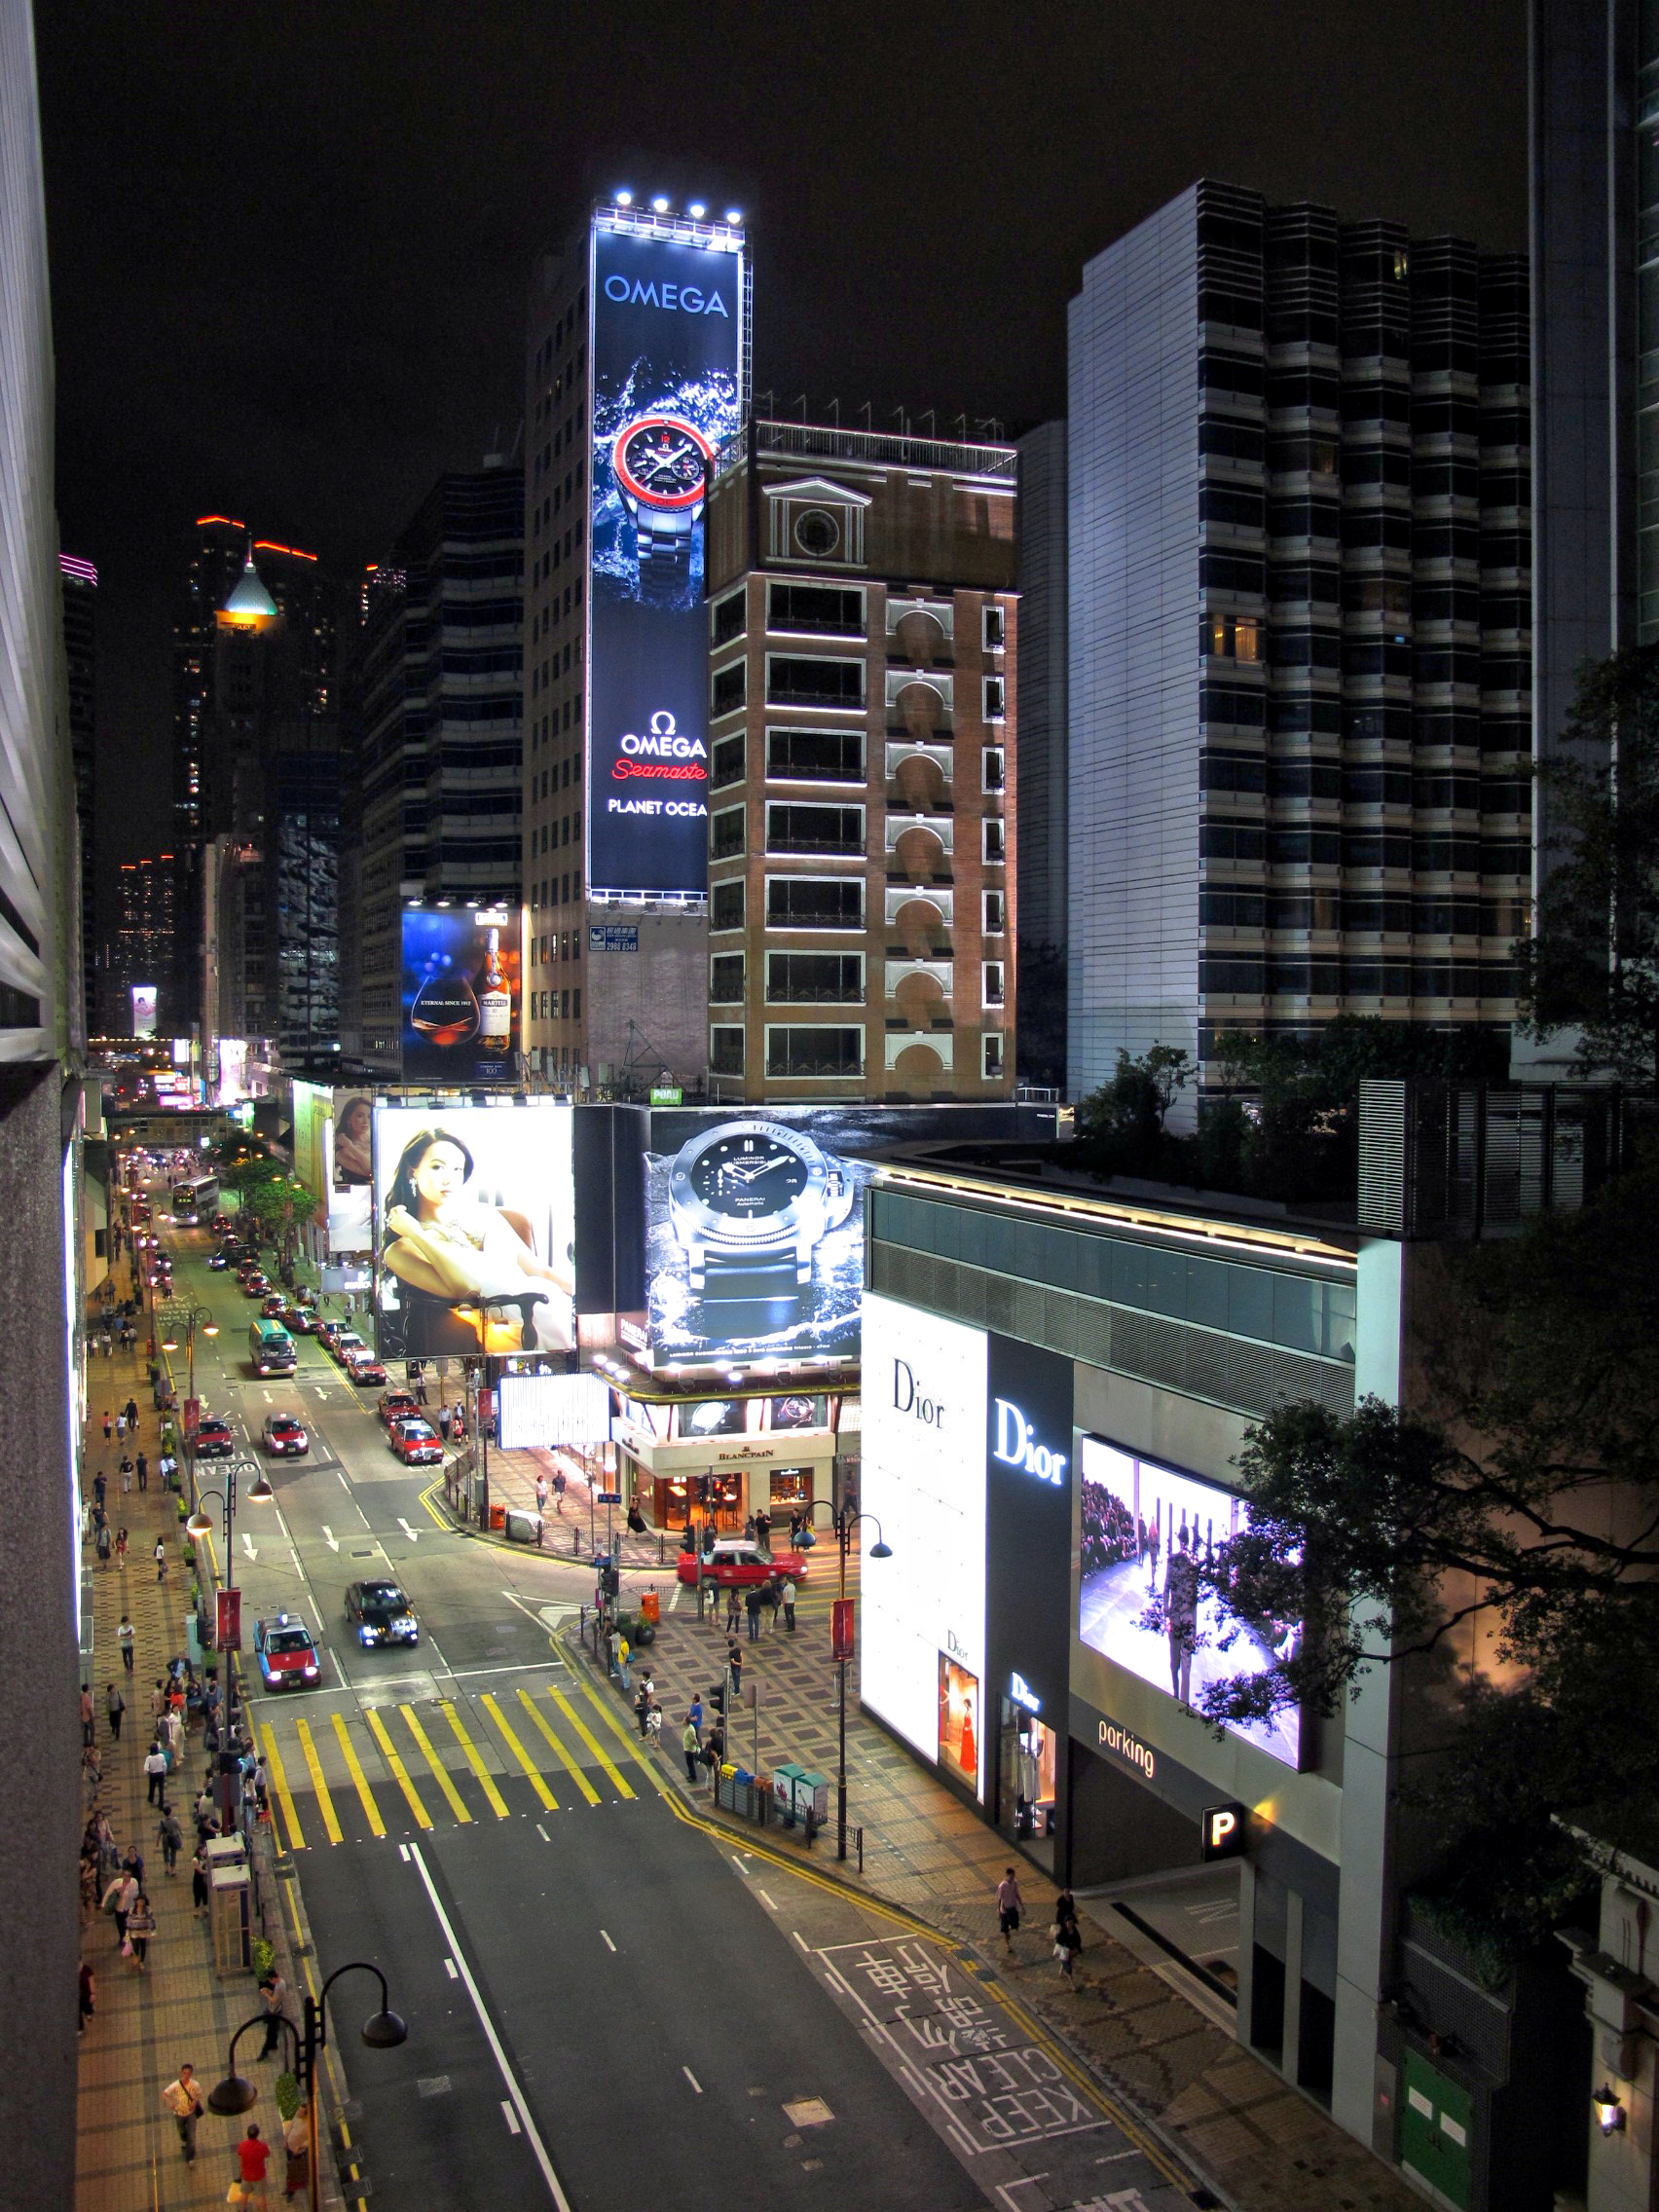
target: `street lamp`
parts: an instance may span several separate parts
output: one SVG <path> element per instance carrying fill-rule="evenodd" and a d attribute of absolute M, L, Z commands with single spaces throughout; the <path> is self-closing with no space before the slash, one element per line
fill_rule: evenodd
<path fill-rule="evenodd" d="M 844 1507 L 837 1510 L 826 1499 L 815 1498 L 808 1504 L 806 1525 L 797 1538 L 801 1549 L 815 1549 L 816 1537 L 810 1524 L 812 1513 L 820 1506 L 830 1512 L 839 1551 L 839 1602 L 845 1603 L 848 1547 L 852 1530 L 861 1520 L 874 1520 L 878 1536 L 869 1553 L 871 1560 L 885 1561 L 894 1555 L 883 1539 L 879 1517 L 862 1512 L 849 1514 Z M 847 1856 L 846 1784 L 846 1655 L 837 1658 L 838 1690 L 837 1859 L 844 1862 Z"/>
<path fill-rule="evenodd" d="M 402 2045 L 409 2035 L 404 2018 L 389 2009 L 387 1979 L 379 1968 L 367 1962 L 350 1962 L 330 1974 L 314 2000 L 308 1992 L 303 2001 L 303 2032 L 282 2014 L 279 2023 L 292 2042 L 295 2061 L 294 2073 L 308 2104 L 310 2200 L 312 2212 L 316 2212 L 320 2201 L 318 2164 L 317 2054 L 328 2046 L 326 2002 L 331 1985 L 347 1972 L 363 1970 L 374 1974 L 380 1985 L 382 2007 L 361 2025 L 361 2041 L 371 2048 L 389 2048 Z M 205 2104 L 217 2116 L 239 2118 L 250 2111 L 259 2097 L 255 2083 L 236 2072 L 236 2046 L 244 2033 L 267 2024 L 267 2014 L 244 2023 L 233 2036 L 228 2053 L 226 2077 L 209 2091 Z"/>
<path fill-rule="evenodd" d="M 214 1338 L 220 1333 L 211 1310 L 203 1306 L 195 1306 L 186 1301 L 169 1299 L 163 1306 L 160 1315 L 160 1346 L 165 1353 L 179 1350 L 181 1339 L 187 1350 L 187 1401 L 195 1401 L 194 1373 L 194 1350 L 198 1329 L 203 1337 Z M 195 1441 L 193 1431 L 185 1430 L 181 1420 L 187 1452 L 187 1460 L 191 1496 L 195 1498 Z"/>
<path fill-rule="evenodd" d="M 197 1506 L 185 1523 L 186 1533 L 196 1542 L 212 1534 L 212 1520 L 205 1510 L 205 1499 L 215 1496 L 222 1504 L 225 1544 L 224 1585 L 229 1592 L 236 1589 L 234 1555 L 234 1518 L 239 1475 L 253 1475 L 247 1493 L 247 1502 L 264 1505 L 273 1502 L 276 1494 L 260 1464 L 249 1457 L 236 1457 L 227 1468 L 224 1491 L 209 1488 L 199 1494 Z M 230 1776 L 236 1765 L 236 1677 L 227 1653 L 225 1687 L 225 1736 L 232 1746 L 228 1752 L 222 1740 L 220 1753 L 221 1814 L 222 1825 L 234 1816 Z M 216 1632 L 213 1644 L 217 1647 L 219 1640 Z"/>

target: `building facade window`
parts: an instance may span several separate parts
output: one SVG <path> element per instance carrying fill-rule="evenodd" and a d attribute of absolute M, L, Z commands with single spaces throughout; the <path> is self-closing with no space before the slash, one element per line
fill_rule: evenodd
<path fill-rule="evenodd" d="M 717 1004 L 741 1004 L 744 998 L 745 982 L 745 955 L 740 953 L 715 954 L 711 959 L 710 979 L 710 1000 Z"/>
<path fill-rule="evenodd" d="M 843 729 L 819 730 L 769 728 L 766 734 L 767 780 L 801 782 L 830 782 L 863 786 L 865 779 L 865 755 L 863 731 Z"/>
<path fill-rule="evenodd" d="M 745 1030 L 739 1025 L 712 1025 L 710 1033 L 710 1067 L 713 1074 L 743 1075 L 745 1063 Z"/>
<path fill-rule="evenodd" d="M 776 952 L 766 955 L 765 997 L 769 1004 L 800 1004 L 823 1003 L 863 1004 L 865 996 L 864 962 L 861 954 Z"/>
<path fill-rule="evenodd" d="M 982 915 L 981 922 L 982 934 L 986 936 L 997 936 L 1003 934 L 1006 928 L 1006 896 L 1001 890 L 987 890 L 982 893 Z"/>
<path fill-rule="evenodd" d="M 982 715 L 985 722 L 1000 722 L 1005 719 L 1006 681 L 1001 675 L 983 678 Z"/>
<path fill-rule="evenodd" d="M 862 877 L 835 878 L 784 876 L 766 878 L 766 924 L 769 929 L 820 931 L 825 930 L 863 931 L 865 926 L 864 884 Z"/>
<path fill-rule="evenodd" d="M 766 1076 L 780 1078 L 842 1078 L 862 1076 L 864 1064 L 864 1032 L 862 1027 L 837 1027 L 814 1025 L 787 1026 L 766 1026 Z"/>
<path fill-rule="evenodd" d="M 710 817 L 710 854 L 712 859 L 719 860 L 741 855 L 745 849 L 745 832 L 746 811 L 742 805 L 721 809 Z"/>
<path fill-rule="evenodd" d="M 711 695 L 713 714 L 718 717 L 741 708 L 746 702 L 747 665 L 741 659 L 714 674 Z"/>
<path fill-rule="evenodd" d="M 711 891 L 711 928 L 716 932 L 743 929 L 745 921 L 745 882 L 740 879 L 714 884 Z"/>
<path fill-rule="evenodd" d="M 865 809 L 861 806 L 819 806 L 770 802 L 766 809 L 766 848 L 769 853 L 862 856 L 865 848 Z"/>
<path fill-rule="evenodd" d="M 853 658 L 829 659 L 768 654 L 767 665 L 767 700 L 775 704 L 863 711 L 865 703 L 865 663 Z"/>

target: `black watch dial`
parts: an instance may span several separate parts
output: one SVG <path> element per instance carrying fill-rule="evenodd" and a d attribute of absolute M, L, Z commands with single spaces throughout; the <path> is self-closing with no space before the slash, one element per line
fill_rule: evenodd
<path fill-rule="evenodd" d="M 808 1166 L 793 1150 L 766 1136 L 749 1134 L 721 1139 L 699 1156 L 690 1169 L 688 1180 L 693 1194 L 713 1211 L 743 1221 L 779 1213 L 806 1190 L 810 1176 Z"/>
<path fill-rule="evenodd" d="M 634 496 L 649 503 L 678 506 L 685 503 L 687 497 L 702 492 L 707 466 L 703 448 L 687 426 L 661 419 L 641 424 L 621 441 L 617 455 L 618 474 Z"/>

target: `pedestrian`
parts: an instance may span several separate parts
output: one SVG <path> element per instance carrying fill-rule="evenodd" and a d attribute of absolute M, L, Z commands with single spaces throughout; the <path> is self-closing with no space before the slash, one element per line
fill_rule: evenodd
<path fill-rule="evenodd" d="M 761 1601 L 768 1613 L 768 1633 L 775 1633 L 780 1603 L 779 1585 L 776 1579 L 769 1579 L 761 1592 Z"/>
<path fill-rule="evenodd" d="M 629 1666 L 632 1654 L 632 1648 L 626 1636 L 618 1630 L 616 1638 L 616 1661 L 624 1693 L 628 1692 L 630 1685 Z"/>
<path fill-rule="evenodd" d="M 265 2006 L 265 2040 L 258 2056 L 268 2058 L 279 2046 L 287 1990 L 285 1981 L 279 1971 L 273 1970 L 261 1982 Z"/>
<path fill-rule="evenodd" d="M 150 1701 L 153 1723 L 158 1727 L 167 1710 L 168 1695 L 164 1678 L 158 1677 L 155 1682 Z"/>
<path fill-rule="evenodd" d="M 208 1882 L 205 1845 L 202 1842 L 193 1857 L 192 1869 L 193 1911 L 198 1917 L 206 1912 L 208 1905 Z"/>
<path fill-rule="evenodd" d="M 154 1552 L 157 1568 L 157 1580 L 159 1584 L 166 1584 L 167 1577 L 167 1563 L 164 1538 L 158 1537 Z"/>
<path fill-rule="evenodd" d="M 128 1424 L 129 1432 L 135 1436 L 138 1424 L 138 1410 L 135 1398 L 129 1397 L 125 1410 Z"/>
<path fill-rule="evenodd" d="M 81 1690 L 81 1714 L 84 1746 L 91 1747 L 95 1744 L 95 1730 L 94 1710 L 89 1683 L 83 1683 Z"/>
<path fill-rule="evenodd" d="M 117 1532 L 115 1542 L 115 1555 L 118 1567 L 125 1568 L 129 1545 L 129 1530 L 123 1526 Z"/>
<path fill-rule="evenodd" d="M 175 1812 L 164 1805 L 162 1817 L 158 1830 L 158 1839 L 163 1853 L 166 1875 L 169 1878 L 176 1876 L 176 1863 L 183 1841 L 182 1831 Z"/>
<path fill-rule="evenodd" d="M 94 1477 L 92 1487 L 96 1504 L 100 1507 L 104 1506 L 107 1482 L 107 1478 L 104 1472 L 100 1470 Z"/>
<path fill-rule="evenodd" d="M 241 2188 L 241 2201 L 245 2205 L 257 2202 L 262 2208 L 268 2205 L 265 2183 L 270 2154 L 270 2146 L 262 2139 L 258 2123 L 250 2123 L 245 2136 L 236 2145 Z"/>
<path fill-rule="evenodd" d="M 120 1462 L 119 1471 L 123 1494 L 130 1494 L 132 1490 L 134 1466 L 130 1456 L 124 1455 Z"/>
<path fill-rule="evenodd" d="M 122 1716 L 126 1709 L 126 1701 L 112 1680 L 107 1686 L 105 1704 L 112 1741 L 119 1743 L 121 1733 Z"/>
<path fill-rule="evenodd" d="M 758 1641 L 760 1630 L 761 1594 L 758 1587 L 751 1586 L 746 1595 L 744 1603 L 747 1619 L 747 1633 L 750 1641 Z"/>
<path fill-rule="evenodd" d="M 107 1445 L 112 1441 L 112 1415 L 107 1409 L 102 1416 L 102 1424 L 104 1439 Z M 106 1349 L 108 1340 L 106 1334 Z"/>
<path fill-rule="evenodd" d="M 88 1743 L 83 1751 L 83 1778 L 88 1796 L 89 1804 L 94 1802 L 101 1784 L 101 1768 L 95 1744 Z"/>
<path fill-rule="evenodd" d="M 545 1473 L 538 1468 L 535 1487 L 537 1517 L 544 1516 L 547 1499 L 549 1493 L 549 1487 Z"/>
<path fill-rule="evenodd" d="M 156 1923 L 147 1898 L 140 1892 L 127 1917 L 127 1935 L 124 1954 L 129 1956 L 135 1972 L 146 1972 L 148 1942 L 155 1930 Z"/>
<path fill-rule="evenodd" d="M 459 1441 L 463 1441 L 466 1433 L 463 1402 L 458 1398 L 454 1405 L 452 1413 L 452 1423 L 455 1437 Z"/>
<path fill-rule="evenodd" d="M 756 1539 L 760 1548 L 769 1551 L 770 1545 L 771 1519 L 767 1508 L 763 1504 L 756 1512 L 755 1518 Z"/>
<path fill-rule="evenodd" d="M 283 2144 L 285 2156 L 284 2201 L 291 2200 L 301 2190 L 310 2190 L 310 2102 L 303 2098 L 283 2127 Z"/>
<path fill-rule="evenodd" d="M 663 1723 L 663 1715 L 660 1703 L 652 1703 L 646 1716 L 646 1724 L 647 1738 L 654 1749 L 660 1745 Z"/>
<path fill-rule="evenodd" d="M 125 1610 L 122 1615 L 117 1634 L 125 1671 L 130 1677 L 134 1669 L 135 1629 Z"/>
<path fill-rule="evenodd" d="M 113 1547 L 111 1533 L 107 1523 L 100 1523 L 96 1530 L 94 1544 L 95 1553 L 99 1565 L 107 1567 L 111 1559 Z"/>
<path fill-rule="evenodd" d="M 197 2124 L 203 2112 L 203 2105 L 191 2063 L 182 2063 L 176 2078 L 162 2091 L 162 2100 L 175 2119 L 185 2163 L 195 2163 Z"/>
<path fill-rule="evenodd" d="M 441 1439 L 446 1445 L 450 1440 L 452 1420 L 451 1410 L 447 1402 L 438 1408 L 437 1423 Z"/>
<path fill-rule="evenodd" d="M 729 1638 L 738 1627 L 742 1608 L 742 1597 L 739 1588 L 734 1584 L 728 1587 L 724 1631 Z"/>
<path fill-rule="evenodd" d="M 796 1626 L 795 1616 L 796 1587 L 793 1579 L 786 1577 L 781 1587 L 780 1596 L 785 1617 L 787 1631 L 792 1634 L 795 1632 Z"/>
<path fill-rule="evenodd" d="M 728 1641 L 727 1656 L 727 1666 L 733 1698 L 741 1697 L 742 1674 L 744 1661 L 741 1647 L 734 1639 Z"/>
<path fill-rule="evenodd" d="M 118 1412 L 115 1419 L 115 1436 L 117 1441 L 124 1440 L 126 1432 L 126 1417 L 124 1412 Z"/>
<path fill-rule="evenodd" d="M 148 1804 L 165 1806 L 165 1794 L 167 1770 L 167 1760 L 159 1739 L 154 1739 L 143 1763 L 148 1785 Z"/>
<path fill-rule="evenodd" d="M 999 1929 L 1005 1943 L 1005 1950 L 1012 1954 L 1012 1936 L 1019 1929 L 1022 1901 L 1014 1867 L 1010 1865 L 996 1891 L 996 1902 L 999 1919 Z"/>
<path fill-rule="evenodd" d="M 568 1479 L 563 1469 L 556 1466 L 552 1481 L 556 1514 L 562 1517 Z"/>
<path fill-rule="evenodd" d="M 136 1466 L 137 1488 L 140 1493 L 146 1492 L 149 1467 L 148 1456 L 141 1448 L 136 1456 Z"/>
<path fill-rule="evenodd" d="M 1053 1921 L 1051 1930 L 1054 1957 L 1064 1977 L 1072 1982 L 1076 1959 L 1084 1945 L 1072 1893 L 1063 1890 L 1055 1899 Z"/>
<path fill-rule="evenodd" d="M 682 1732 L 682 1740 L 688 1780 L 694 1786 L 698 1783 L 701 1741 L 699 1730 L 688 1714 Z"/>
<path fill-rule="evenodd" d="M 78 2032 L 84 2035 L 88 2020 L 93 2017 L 95 2010 L 95 1986 L 93 1972 L 90 1960 L 82 1959 L 78 1973 Z"/>
<path fill-rule="evenodd" d="M 643 1682 L 634 1702 L 634 1706 L 640 1735 L 643 1741 L 646 1734 L 649 1701 L 646 1684 Z"/>
<path fill-rule="evenodd" d="M 743 1532 L 745 1540 L 753 1545 L 756 1540 L 756 1524 L 754 1514 L 750 1514 L 746 1520 Z"/>
<path fill-rule="evenodd" d="M 123 1869 L 112 1880 L 102 1900 L 103 1910 L 112 1915 L 116 1923 L 116 1948 L 125 1952 L 127 1941 L 128 1918 L 141 1893 L 138 1881 L 129 1871 Z"/>
<path fill-rule="evenodd" d="M 687 1717 L 700 1732 L 704 1721 L 704 1710 L 700 1694 L 693 1693 Z"/>

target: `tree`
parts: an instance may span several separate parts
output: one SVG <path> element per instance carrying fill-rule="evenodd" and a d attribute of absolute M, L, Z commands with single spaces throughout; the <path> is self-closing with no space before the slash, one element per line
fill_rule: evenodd
<path fill-rule="evenodd" d="M 1419 1329 L 1429 1400 L 1424 1413 L 1403 1414 L 1370 1398 L 1346 1419 L 1311 1402 L 1280 1407 L 1251 1430 L 1238 1460 L 1252 1524 L 1201 1570 L 1232 1626 L 1271 1620 L 1303 1622 L 1302 1640 L 1265 1673 L 1213 1684 L 1199 1702 L 1213 1721 L 1238 1721 L 1300 1703 L 1330 1715 L 1372 1668 L 1417 1659 L 1423 1692 L 1441 1708 L 1449 1745 L 1419 1792 L 1446 1843 L 1445 1886 L 1461 1909 L 1518 1942 L 1538 1934 L 1584 1877 L 1584 1854 L 1559 1824 L 1568 1818 L 1610 1843 L 1646 1844 L 1659 1818 L 1659 1170 L 1643 1168 L 1616 1181 L 1583 1212 L 1540 1217 L 1521 1237 L 1451 1254 Z M 1481 1636 L 1481 1668 L 1467 1664 L 1472 1631 Z"/>
<path fill-rule="evenodd" d="M 1611 1073 L 1632 1084 L 1659 1089 L 1659 645 L 1635 646 L 1586 668 L 1558 752 L 1538 769 L 1539 780 L 1553 796 L 1556 833 L 1543 855 L 1544 872 L 1535 932 L 1518 950 L 1518 987 L 1525 1028 L 1539 1039 L 1567 1026 L 1581 1030 L 1576 1066 L 1585 1075 Z"/>
<path fill-rule="evenodd" d="M 1194 1074 L 1186 1051 L 1159 1044 L 1139 1059 L 1120 1048 L 1114 1077 L 1084 1100 L 1077 1113 L 1077 1138 L 1098 1172 L 1157 1174 L 1162 1165 L 1163 1124 L 1177 1093 Z"/>

